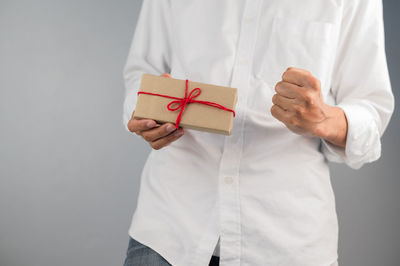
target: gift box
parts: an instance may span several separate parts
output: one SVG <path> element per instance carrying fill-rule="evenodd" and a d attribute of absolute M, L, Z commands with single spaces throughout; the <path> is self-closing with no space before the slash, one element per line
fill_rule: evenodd
<path fill-rule="evenodd" d="M 143 118 L 152 119 L 159 123 L 169 122 L 174 123 L 177 128 L 179 127 L 226 135 L 230 135 L 235 114 L 235 108 L 237 100 L 237 89 L 233 88 L 208 84 L 187 80 L 183 80 L 147 74 L 143 74 L 140 86 L 134 117 L 138 119 Z"/>

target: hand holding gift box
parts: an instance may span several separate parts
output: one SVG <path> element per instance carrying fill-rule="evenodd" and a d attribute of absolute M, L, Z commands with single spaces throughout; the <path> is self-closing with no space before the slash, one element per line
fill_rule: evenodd
<path fill-rule="evenodd" d="M 135 118 L 141 118 L 152 119 L 160 123 L 164 123 L 168 122 L 175 123 L 177 129 L 179 127 L 221 134 L 229 135 L 233 126 L 233 118 L 235 114 L 235 108 L 237 100 L 237 89 L 233 88 L 213 85 L 185 80 L 154 76 L 149 74 L 143 74 L 135 112 Z"/>

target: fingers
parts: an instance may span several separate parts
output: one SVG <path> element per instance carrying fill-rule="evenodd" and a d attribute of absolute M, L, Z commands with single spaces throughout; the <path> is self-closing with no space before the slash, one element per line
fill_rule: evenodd
<path fill-rule="evenodd" d="M 164 137 L 157 139 L 156 141 L 150 142 L 151 147 L 156 150 L 158 150 L 168 145 L 174 141 L 178 139 L 182 136 L 183 136 L 184 132 L 183 128 L 179 128 L 172 133 Z"/>
<path fill-rule="evenodd" d="M 290 67 L 283 73 L 282 77 L 282 81 L 283 81 L 294 84 L 298 86 L 305 87 L 310 87 L 316 89 L 320 89 L 320 83 L 318 79 L 313 76 L 312 75 L 309 71 L 301 69 Z"/>
<path fill-rule="evenodd" d="M 153 142 L 159 139 L 168 135 L 177 129 L 175 127 L 172 123 L 166 123 L 156 128 L 140 132 L 141 136 L 147 141 L 149 142 Z"/>
<path fill-rule="evenodd" d="M 304 80 L 304 73 L 298 69 L 294 68 L 289 68 L 283 73 L 282 77 L 282 81 L 293 84 L 299 86 L 305 86 L 306 84 L 306 82 Z"/>
<path fill-rule="evenodd" d="M 272 115 L 273 116 L 280 121 L 286 124 L 286 123 L 290 123 L 294 121 L 290 121 L 291 116 L 289 112 L 285 111 L 284 109 L 277 105 L 273 105 L 270 110 Z"/>
<path fill-rule="evenodd" d="M 135 132 L 138 135 L 142 136 L 152 147 L 152 148 L 157 150 L 162 148 L 168 145 L 182 136 L 184 133 L 183 127 L 176 130 L 175 126 L 171 123 L 166 123 L 161 125 L 156 123 L 154 120 L 146 119 L 135 119 L 134 117 L 128 122 L 128 127 L 131 132 Z"/>
<path fill-rule="evenodd" d="M 155 122 L 154 120 L 148 119 L 136 119 L 133 117 L 128 123 L 128 127 L 129 131 L 139 134 L 141 131 L 148 130 L 155 127 L 159 127 L 160 125 Z"/>
<path fill-rule="evenodd" d="M 135 109 L 132 114 L 131 118 L 128 122 L 127 127 L 129 131 L 133 133 L 134 132 L 133 123 Z"/>
<path fill-rule="evenodd" d="M 278 94 L 275 94 L 272 98 L 272 102 L 276 105 L 277 105 L 286 111 L 288 110 L 292 110 L 293 108 L 294 103 L 294 99 L 284 97 Z"/>
<path fill-rule="evenodd" d="M 291 83 L 283 81 L 281 81 L 277 83 L 275 87 L 275 91 L 280 95 L 287 98 L 293 98 L 291 99 L 297 98 L 301 94 L 302 90 L 300 87 Z"/>
<path fill-rule="evenodd" d="M 293 99 L 292 103 L 295 104 L 306 107 L 314 104 L 319 99 L 320 95 L 320 91 L 317 89 L 313 89 L 309 86 L 305 87 L 302 87 L 286 81 L 281 81 L 276 84 L 275 89 L 278 95 L 286 98 Z M 282 106 L 287 110 L 286 105 Z M 278 97 L 276 100 L 282 99 Z"/>

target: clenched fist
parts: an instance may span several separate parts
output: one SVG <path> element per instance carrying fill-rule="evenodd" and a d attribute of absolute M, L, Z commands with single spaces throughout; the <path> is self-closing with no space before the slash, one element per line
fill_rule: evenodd
<path fill-rule="evenodd" d="M 159 124 L 155 121 L 150 119 L 136 119 L 134 116 L 134 110 L 132 116 L 132 117 L 127 126 L 130 131 L 138 135 L 142 136 L 144 140 L 148 142 L 153 149 L 158 150 L 168 145 L 174 141 L 180 138 L 184 133 L 183 128 L 176 129 L 174 124 L 170 123 Z M 170 74 L 164 74 L 161 76 L 170 77 Z"/>
<path fill-rule="evenodd" d="M 271 114 L 277 119 L 285 124 L 287 128 L 297 134 L 306 136 L 319 137 L 324 139 L 340 147 L 345 147 L 346 143 L 347 127 L 347 121 L 344 112 L 341 108 L 328 105 L 324 103 L 321 92 L 321 86 L 319 80 L 308 71 L 291 67 L 286 70 L 282 76 L 282 81 L 278 82 L 275 87 L 276 94 L 272 98 L 273 105 L 271 108 Z"/>

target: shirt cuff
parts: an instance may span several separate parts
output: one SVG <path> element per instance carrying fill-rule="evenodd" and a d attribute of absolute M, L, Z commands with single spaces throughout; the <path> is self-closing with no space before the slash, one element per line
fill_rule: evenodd
<path fill-rule="evenodd" d="M 381 154 L 381 149 L 380 134 L 376 123 L 372 115 L 370 110 L 363 106 L 354 104 L 343 103 L 336 106 L 343 109 L 347 119 L 348 127 L 346 142 L 346 147 L 342 148 L 332 144 L 322 139 L 322 146 L 321 148 L 326 157 L 329 161 L 341 163 L 342 162 L 355 169 L 359 169 L 364 164 L 377 160 Z"/>

